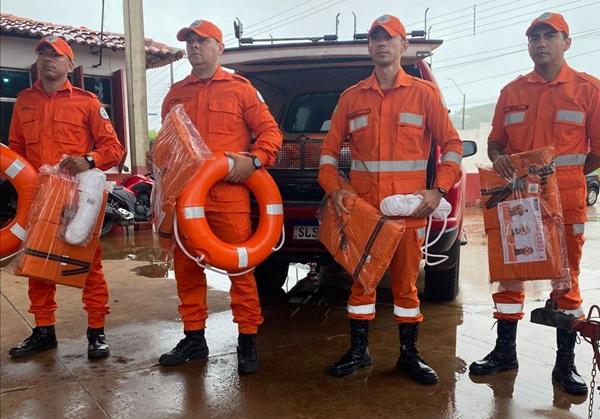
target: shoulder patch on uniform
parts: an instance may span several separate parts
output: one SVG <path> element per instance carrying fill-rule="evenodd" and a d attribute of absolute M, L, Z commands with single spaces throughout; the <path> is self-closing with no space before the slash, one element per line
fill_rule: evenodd
<path fill-rule="evenodd" d="M 99 113 L 102 118 L 106 120 L 110 119 L 109 118 L 109 116 L 105 108 L 101 106 L 99 109 Z"/>
<path fill-rule="evenodd" d="M 265 103 L 265 101 L 263 97 L 259 91 L 257 89 L 256 91 L 256 95 L 260 102 Z"/>

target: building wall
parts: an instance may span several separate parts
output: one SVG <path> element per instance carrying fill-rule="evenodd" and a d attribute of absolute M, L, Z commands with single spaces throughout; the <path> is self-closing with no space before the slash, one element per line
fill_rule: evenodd
<path fill-rule="evenodd" d="M 75 57 L 75 66 L 83 66 L 84 71 L 84 75 L 109 76 L 114 72 L 120 69 L 125 69 L 125 55 L 124 51 L 114 51 L 107 49 L 103 49 L 102 66 L 95 68 L 93 66 L 99 63 L 99 54 L 93 53 L 91 48 L 85 46 L 73 45 L 72 47 Z M 2 46 L 0 49 L 0 66 L 3 68 L 20 69 L 29 70 L 31 66 L 36 60 L 36 56 L 34 50 L 38 40 L 8 36 L 0 36 L 0 42 Z M 125 128 L 126 136 L 123 140 L 129 150 L 131 146 L 128 138 L 127 117 L 127 109 L 125 106 L 125 113 L 124 118 L 126 126 Z M 106 172 L 111 180 L 116 180 L 118 172 L 117 168 L 113 168 Z M 132 167 L 129 153 L 124 164 L 128 167 Z M 123 93 L 126 104 L 126 87 Z"/>

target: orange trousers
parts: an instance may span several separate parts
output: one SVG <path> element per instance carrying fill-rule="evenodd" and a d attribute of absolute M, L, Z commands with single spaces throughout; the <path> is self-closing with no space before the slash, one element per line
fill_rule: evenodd
<path fill-rule="evenodd" d="M 558 308 L 577 317 L 583 316 L 584 314 L 581 308 L 582 300 L 580 293 L 579 284 L 580 262 L 584 243 L 583 224 L 571 224 L 565 226 L 568 264 L 571 280 L 571 288 L 568 293 L 559 297 L 557 301 Z M 524 317 L 523 308 L 525 293 L 522 291 L 503 291 L 492 294 L 496 309 L 494 313 L 494 318 L 498 319 L 513 320 L 519 320 Z"/>
<path fill-rule="evenodd" d="M 196 262 L 187 257 L 179 247 L 175 245 L 174 256 L 174 268 L 178 294 L 180 299 L 179 312 L 183 321 L 185 331 L 204 329 L 206 320 L 208 316 L 207 301 L 207 283 L 204 269 L 197 265 Z M 253 272 L 238 276 L 230 276 L 231 283 L 230 294 L 234 322 L 238 324 L 239 333 L 248 334 L 256 334 L 259 326 L 263 321 L 256 284 Z M 221 239 L 229 243 L 240 243 L 248 239 L 252 233 L 250 213 L 233 213 L 207 212 L 206 216 L 209 224 L 214 233 Z"/>
<path fill-rule="evenodd" d="M 390 264 L 392 293 L 394 298 L 394 317 L 397 323 L 418 323 L 423 321 L 423 316 L 420 312 L 420 305 L 416 283 L 418 277 L 424 239 L 425 227 L 419 228 L 407 228 L 398 246 Z M 356 280 L 352 285 L 350 298 L 348 304 L 348 318 L 366 320 L 371 320 L 375 318 L 376 289 L 368 294 L 364 294 L 364 287 Z"/>
<path fill-rule="evenodd" d="M 98 246 L 92 262 L 90 272 L 83 290 L 82 297 L 84 308 L 88 313 L 88 327 L 93 328 L 103 328 L 105 323 L 105 317 L 110 311 L 108 304 L 108 287 L 102 269 L 102 258 L 101 247 Z M 30 307 L 29 312 L 34 315 L 36 326 L 49 326 L 55 324 L 55 312 L 58 306 L 55 300 L 56 289 L 56 285 L 34 278 L 29 278 L 29 288 L 28 293 L 30 301 Z"/>

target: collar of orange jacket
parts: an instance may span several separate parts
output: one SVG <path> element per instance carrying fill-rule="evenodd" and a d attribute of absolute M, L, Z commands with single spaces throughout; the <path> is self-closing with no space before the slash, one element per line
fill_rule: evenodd
<path fill-rule="evenodd" d="M 69 80 L 67 79 L 63 86 L 54 93 L 57 93 L 63 91 L 68 91 L 69 95 L 71 95 L 73 90 L 73 87 Z M 47 95 L 49 95 L 43 88 L 42 86 L 41 79 L 38 79 L 33 85 L 32 87 Z"/>
<path fill-rule="evenodd" d="M 185 84 L 199 83 L 212 81 L 217 80 L 229 80 L 233 79 L 233 75 L 230 73 L 223 70 L 221 66 L 218 66 L 215 72 L 211 78 L 207 80 L 198 79 L 197 75 L 192 72 L 185 80 Z"/>
<path fill-rule="evenodd" d="M 554 84 L 564 82 L 570 80 L 572 75 L 573 71 L 567 64 L 568 63 L 564 62 L 559 72 L 553 80 L 549 81 L 545 80 L 541 75 L 534 70 L 529 73 L 525 76 L 526 81 L 533 83 L 540 83 L 544 84 L 547 83 Z"/>
<path fill-rule="evenodd" d="M 397 88 L 410 85 L 410 78 L 400 66 L 400 68 L 395 79 L 394 83 L 393 88 Z M 381 89 L 375 73 L 375 71 L 373 71 L 370 76 L 366 80 L 362 87 L 363 89 L 367 89 L 371 88 L 372 89 L 381 91 Z"/>

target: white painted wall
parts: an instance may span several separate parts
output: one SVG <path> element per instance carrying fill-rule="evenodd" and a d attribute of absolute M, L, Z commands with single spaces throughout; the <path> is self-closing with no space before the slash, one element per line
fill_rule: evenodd
<path fill-rule="evenodd" d="M 99 55 L 86 46 L 72 45 L 75 58 L 75 66 L 83 66 L 85 75 L 111 76 L 113 72 L 121 69 L 125 69 L 125 55 L 124 51 L 113 51 L 109 49 L 104 49 L 101 67 L 93 68 L 99 61 Z M 34 48 L 39 40 L 7 36 L 0 36 L 0 66 L 4 68 L 8 68 L 29 70 L 36 59 Z M 127 107 L 125 104 L 125 143 L 128 144 L 128 151 L 131 147 L 128 136 L 128 125 Z M 125 163 L 126 166 L 131 167 L 131 161 L 128 153 Z M 112 168 L 106 173 L 117 173 L 117 168 Z M 126 102 L 126 86 L 124 86 L 124 99 Z"/>

